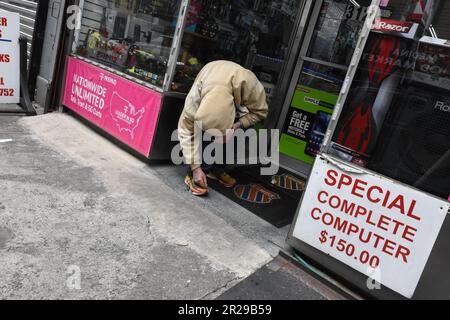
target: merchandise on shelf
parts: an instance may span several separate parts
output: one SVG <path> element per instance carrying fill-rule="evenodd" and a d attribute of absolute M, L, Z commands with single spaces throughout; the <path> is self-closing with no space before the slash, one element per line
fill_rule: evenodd
<path fill-rule="evenodd" d="M 299 0 L 280 1 L 268 0 L 251 1 L 223 0 L 219 1 L 203 0 L 197 0 L 190 3 L 185 31 L 177 69 L 172 87 L 175 91 L 187 92 L 192 84 L 197 73 L 202 68 L 197 68 L 215 60 L 228 60 L 233 61 L 251 70 L 263 81 L 267 83 L 266 88 L 270 91 L 276 86 L 287 51 L 292 30 L 300 2 Z M 198 63 L 192 64 L 187 62 L 191 57 L 195 57 Z"/>
<path fill-rule="evenodd" d="M 91 59 L 118 71 L 126 73 L 159 87 L 163 86 L 174 33 L 181 1 L 177 0 L 142 0 L 116 1 L 92 0 L 84 3 L 81 21 L 81 28 L 79 33 L 76 53 L 86 58 Z"/>

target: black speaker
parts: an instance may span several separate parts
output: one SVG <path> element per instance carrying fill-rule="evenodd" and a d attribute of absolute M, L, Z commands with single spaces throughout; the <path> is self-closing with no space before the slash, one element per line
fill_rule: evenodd
<path fill-rule="evenodd" d="M 441 92 L 414 86 L 410 87 L 402 91 L 397 101 L 392 106 L 382 129 L 382 133 L 369 167 L 382 174 L 448 200 L 450 193 L 450 94 L 445 95 Z"/>

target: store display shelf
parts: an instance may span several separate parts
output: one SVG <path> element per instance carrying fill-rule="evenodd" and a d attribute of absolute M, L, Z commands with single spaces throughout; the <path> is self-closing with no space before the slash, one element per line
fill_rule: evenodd
<path fill-rule="evenodd" d="M 348 70 L 348 66 L 343 65 L 330 62 L 323 60 L 311 58 L 306 56 L 301 56 L 302 60 L 307 62 L 314 63 L 320 65 L 326 66 L 327 67 L 331 67 L 340 70 L 346 71 Z"/>
<path fill-rule="evenodd" d="M 151 89 L 160 93 L 163 93 L 163 89 L 144 81 L 137 78 L 128 74 L 117 70 L 97 61 L 90 59 L 84 57 L 76 54 L 71 54 L 71 56 L 80 60 L 88 63 L 98 67 L 105 70 L 134 82 Z"/>
<path fill-rule="evenodd" d="M 254 66 L 255 67 L 263 67 L 271 71 L 279 72 L 283 66 L 284 60 L 267 56 L 256 53 L 251 53 L 248 60 L 250 65 Z"/>
<path fill-rule="evenodd" d="M 217 39 L 206 36 L 196 32 L 185 31 L 184 34 L 190 36 L 197 37 L 195 38 L 200 38 L 200 39 L 214 42 L 218 41 Z"/>

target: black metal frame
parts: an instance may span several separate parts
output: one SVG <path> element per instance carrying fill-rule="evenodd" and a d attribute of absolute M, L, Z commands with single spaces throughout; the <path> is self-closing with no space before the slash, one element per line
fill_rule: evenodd
<path fill-rule="evenodd" d="M 32 104 L 29 92 L 29 84 L 27 70 L 27 39 L 23 37 L 19 38 L 20 52 L 20 83 L 21 93 L 20 102 L 20 106 L 25 112 L 28 116 L 32 116 L 37 115 L 37 113 Z"/>
<path fill-rule="evenodd" d="M 53 84 L 51 87 L 52 92 L 50 97 L 50 101 L 43 113 L 49 112 L 48 108 L 53 109 L 50 111 L 67 111 L 63 105 L 63 95 L 66 73 L 67 58 L 68 58 L 72 51 L 72 46 L 74 38 L 74 30 L 69 30 L 66 26 L 64 22 L 62 26 L 63 30 L 60 36 L 60 44 L 55 63 L 56 65 Z M 79 5 L 79 0 L 66 0 L 64 6 L 64 17 L 63 21 L 67 21 L 68 15 L 67 10 L 69 6 L 74 5 Z"/>
<path fill-rule="evenodd" d="M 40 70 L 45 32 L 48 12 L 49 4 L 49 0 L 39 0 L 37 5 L 36 16 L 33 34 L 33 40 L 31 46 L 31 52 L 29 64 L 28 77 L 28 89 L 30 97 L 34 97 L 36 86 L 36 80 Z"/>

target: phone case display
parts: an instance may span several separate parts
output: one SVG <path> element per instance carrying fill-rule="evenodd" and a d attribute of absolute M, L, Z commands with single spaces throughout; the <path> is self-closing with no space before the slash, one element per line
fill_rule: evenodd
<path fill-rule="evenodd" d="M 317 59 L 342 65 L 348 65 L 353 54 L 358 36 L 360 30 L 366 18 L 368 7 L 372 1 L 359 1 L 360 6 L 356 8 L 355 4 L 347 0 L 325 0 L 322 6 L 317 24 L 315 28 L 308 54 L 308 56 Z"/>
<path fill-rule="evenodd" d="M 327 129 L 331 120 L 331 114 L 322 111 L 318 111 L 316 115 L 314 123 L 312 127 L 310 137 L 309 137 L 305 153 L 309 155 L 314 157 L 318 155 L 320 151 Z"/>
<path fill-rule="evenodd" d="M 180 4 L 180 0 L 117 0 L 113 1 L 103 0 L 94 0 L 84 2 L 81 23 L 81 30 L 76 53 L 80 55 L 97 61 L 105 65 L 126 73 L 160 87 L 163 85 Z"/>
<path fill-rule="evenodd" d="M 345 77 L 345 71 L 340 70 L 311 63 L 305 63 L 287 115 L 279 146 L 279 151 L 283 154 L 309 164 L 313 164 L 314 160 L 320 149 L 334 109 L 343 80 Z"/>
<path fill-rule="evenodd" d="M 373 27 L 362 56 L 358 70 L 353 82 L 334 137 L 333 151 L 342 158 L 362 166 L 366 166 L 375 149 L 381 129 L 387 113 L 398 92 L 399 85 L 406 72 L 412 69 L 416 43 L 415 38 L 420 28 L 418 24 L 387 19 L 377 19 Z"/>
<path fill-rule="evenodd" d="M 253 71 L 263 83 L 270 96 L 276 86 L 286 55 L 295 20 L 301 1 L 297 0 L 286 0 L 282 1 L 268 0 L 192 0 L 190 5 L 177 68 L 172 86 L 172 90 L 180 92 L 188 92 L 194 81 L 197 74 L 205 64 L 215 60 L 231 60 Z"/>

